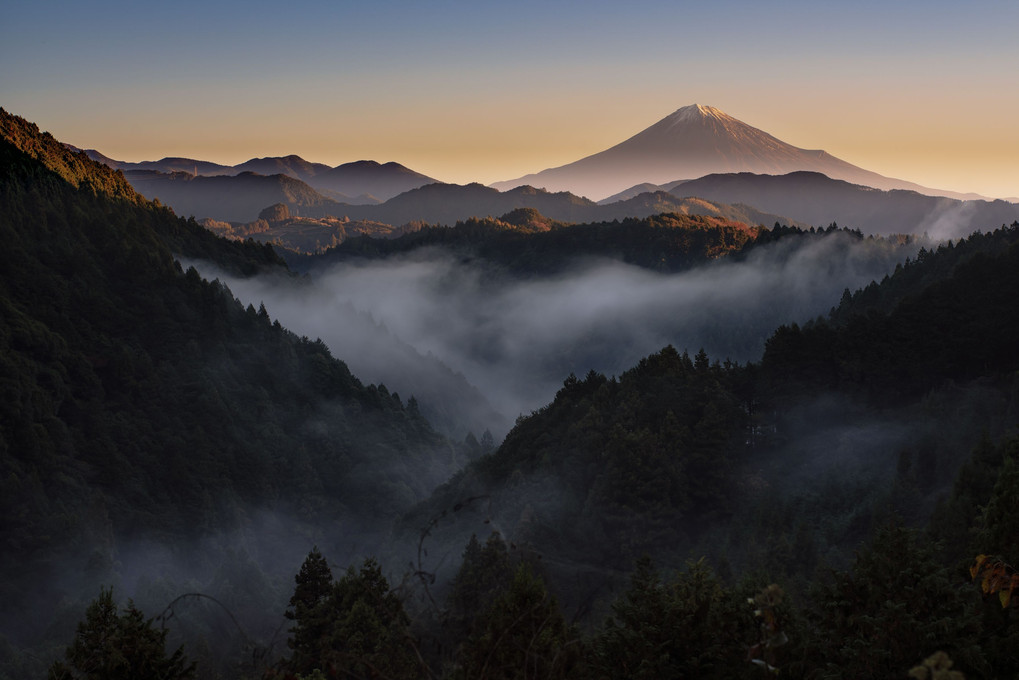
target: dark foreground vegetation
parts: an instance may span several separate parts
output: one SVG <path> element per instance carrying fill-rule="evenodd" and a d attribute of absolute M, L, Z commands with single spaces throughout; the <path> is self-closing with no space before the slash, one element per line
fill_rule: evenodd
<path fill-rule="evenodd" d="M 0 677 L 105 678 L 756 678 L 924 678 L 951 668 L 970 678 L 1019 678 L 1019 351 L 1019 224 L 921 252 L 880 283 L 845 295 L 827 317 L 775 330 L 760 362 L 740 364 L 667 346 L 618 376 L 569 376 L 552 402 L 519 421 L 499 447 L 488 438 L 452 442 L 433 431 L 413 400 L 359 381 L 321 342 L 295 336 L 253 306 L 244 309 L 223 286 L 175 264 L 174 255 L 205 258 L 242 274 L 283 266 L 271 249 L 254 243 L 226 242 L 134 194 L 121 175 L 70 152 L 23 120 L 0 111 L 0 510 Z M 676 243 L 646 247 L 689 258 L 738 257 L 752 239 L 809 238 L 802 230 L 748 228 L 663 217 L 629 224 L 629 232 Z M 565 246 L 531 237 L 591 240 L 523 213 L 506 220 L 469 223 L 456 238 L 514 232 L 486 255 L 519 275 L 551 266 Z M 620 226 L 592 225 L 588 237 L 619 244 Z M 445 238 L 449 233 L 420 230 L 407 239 Z M 710 244 L 732 237 L 724 253 Z"/>

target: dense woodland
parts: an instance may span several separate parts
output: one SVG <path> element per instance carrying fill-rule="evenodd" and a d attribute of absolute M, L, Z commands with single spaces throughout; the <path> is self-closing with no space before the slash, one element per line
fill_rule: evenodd
<path fill-rule="evenodd" d="M 499 218 L 471 219 L 455 223 L 454 227 L 428 226 L 394 239 L 383 240 L 364 236 L 347 240 L 317 257 L 309 258 L 290 256 L 290 263 L 299 270 L 304 262 L 317 267 L 348 258 L 380 258 L 428 247 L 446 247 L 463 256 L 472 256 L 521 274 L 543 274 L 563 270 L 579 257 L 613 257 L 631 264 L 662 271 L 675 271 L 738 251 L 754 240 L 762 230 L 719 218 L 670 214 L 605 223 L 570 225 L 544 217 L 534 209 L 517 209 Z"/>
<path fill-rule="evenodd" d="M 759 362 L 739 363 L 668 345 L 617 376 L 569 375 L 551 403 L 520 419 L 499 446 L 488 435 L 453 441 L 432 429 L 415 398 L 359 381 L 321 341 L 295 336 L 254 306 L 241 306 L 227 288 L 175 263 L 175 256 L 200 258 L 245 276 L 286 267 L 267 245 L 223 240 L 134 193 L 122 175 L 70 151 L 33 125 L 0 109 L 0 314 L 0 556 L 0 678 L 170 678 L 749 678 L 862 678 L 934 677 L 950 663 L 969 678 L 1019 678 L 1019 452 L 1019 305 L 1019 223 L 921 250 L 880 283 L 843 294 L 826 317 L 775 329 Z M 680 215 L 570 227 L 524 210 L 497 220 L 470 220 L 450 229 L 426 228 L 388 242 L 353 239 L 329 257 L 375 257 L 444 240 L 519 277 L 555 269 L 570 250 L 667 270 L 746 255 L 757 244 L 818 236 L 802 229 L 753 227 Z"/>
<path fill-rule="evenodd" d="M 183 541 L 250 526 L 253 509 L 273 510 L 301 522 L 348 524 L 360 532 L 426 495 L 436 483 L 464 462 L 462 448 L 439 437 L 417 411 L 416 402 L 391 393 L 383 386 L 362 385 L 322 342 L 298 337 L 270 321 L 264 309 L 243 308 L 221 284 L 202 280 L 194 270 L 181 271 L 170 252 L 215 259 L 226 266 L 251 271 L 282 264 L 268 246 L 224 241 L 135 195 L 121 176 L 68 151 L 23 121 L 4 113 L 2 228 L 2 426 L 2 613 L 5 635 L 31 636 L 74 627 L 53 617 L 65 598 L 95 576 L 108 583 L 132 540 Z M 211 570 L 225 546 L 198 561 Z"/>

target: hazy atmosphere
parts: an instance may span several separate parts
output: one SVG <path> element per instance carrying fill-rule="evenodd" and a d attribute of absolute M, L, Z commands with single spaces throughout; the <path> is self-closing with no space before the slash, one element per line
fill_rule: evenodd
<path fill-rule="evenodd" d="M 265 305 L 270 316 L 297 333 L 320 338 L 364 380 L 383 383 L 407 398 L 424 382 L 414 374 L 427 367 L 405 358 L 407 344 L 420 356 L 431 355 L 468 379 L 504 417 L 487 425 L 501 437 L 505 424 L 550 402 L 569 372 L 582 376 L 592 370 L 616 376 L 642 357 L 669 344 L 692 355 L 703 349 L 716 360 L 759 361 L 768 335 L 780 324 L 806 321 L 827 313 L 846 288 L 854 290 L 893 271 L 896 263 L 914 255 L 921 244 L 895 247 L 870 240 L 859 241 L 837 233 L 808 243 L 779 243 L 761 249 L 742 262 L 721 262 L 677 274 L 662 274 L 614 261 L 578 261 L 569 272 L 553 277 L 517 279 L 487 275 L 480 263 L 464 264 L 441 250 L 380 262 L 347 263 L 316 274 L 310 281 L 229 277 L 201 262 L 193 263 L 206 278 L 220 277 L 244 304 Z"/>
<path fill-rule="evenodd" d="M 5 2 L 0 33 L 0 680 L 645 680 L 649 678 L 851 680 L 1019 678 L 1019 128 L 1019 2 L 566 2 L 91 2 Z"/>
<path fill-rule="evenodd" d="M 216 2 L 132 3 L 7 3 L 0 26 L 0 97 L 5 107 L 29 118 L 64 141 L 131 162 L 179 155 L 233 165 L 254 157 L 294 154 L 332 165 L 362 159 L 396 161 L 442 181 L 491 183 L 570 162 L 630 137 L 681 106 L 695 102 L 715 106 L 800 148 L 824 150 L 855 165 L 930 186 L 1005 198 L 1019 194 L 1019 129 L 1016 125 L 1019 4 L 1011 1 L 858 3 L 774 2 L 528 2 L 505 4 L 462 2 L 296 2 L 288 4 Z"/>

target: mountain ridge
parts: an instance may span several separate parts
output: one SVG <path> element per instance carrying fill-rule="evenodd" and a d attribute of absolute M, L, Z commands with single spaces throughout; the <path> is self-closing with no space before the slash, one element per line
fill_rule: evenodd
<path fill-rule="evenodd" d="M 640 183 L 661 184 L 683 178 L 701 177 L 708 174 L 742 172 L 762 174 L 784 174 L 799 170 L 813 170 L 835 178 L 881 189 L 907 189 L 930 195 L 943 195 L 961 199 L 975 196 L 928 188 L 908 181 L 886 177 L 844 161 L 822 150 L 803 149 L 789 144 L 714 107 L 693 104 L 681 108 L 633 136 L 609 148 L 567 164 L 489 185 L 504 190 L 523 183 L 555 190 L 566 190 L 597 199 L 612 195 Z"/>
<path fill-rule="evenodd" d="M 675 185 L 668 193 L 677 197 L 693 196 L 717 202 L 749 204 L 762 211 L 785 215 L 816 226 L 837 222 L 842 225 L 857 228 L 868 234 L 927 233 L 937 238 L 956 238 L 968 236 L 972 231 L 986 231 L 1019 219 L 1019 206 L 1002 200 L 962 200 L 941 196 L 931 196 L 904 189 L 883 190 L 830 177 L 814 171 L 798 171 L 782 175 L 743 173 L 713 174 Z"/>
<path fill-rule="evenodd" d="M 111 168 L 126 172 L 144 170 L 165 173 L 183 172 L 196 176 L 235 176 L 249 171 L 264 175 L 282 174 L 302 181 L 333 199 L 371 203 L 384 201 L 406 191 L 437 180 L 392 161 L 381 163 L 369 160 L 359 160 L 334 166 L 308 161 L 296 154 L 274 157 L 254 157 L 242 163 L 231 166 L 196 159 L 177 157 L 166 157 L 156 161 L 129 162 L 113 159 L 94 149 L 82 149 L 69 144 L 64 145 L 71 150 L 83 152 L 90 158 Z"/>
<path fill-rule="evenodd" d="M 673 212 L 714 216 L 755 224 L 780 222 L 798 224 L 784 216 L 763 212 L 754 207 L 725 205 L 710 201 L 697 202 L 678 198 L 665 192 L 647 193 L 609 205 L 599 205 L 588 199 L 566 192 L 551 192 L 529 186 L 520 186 L 503 192 L 477 183 L 463 185 L 435 183 L 414 189 L 378 205 L 342 206 L 343 216 L 358 220 L 368 220 L 398 225 L 414 221 L 448 225 L 474 217 L 498 216 L 519 208 L 534 208 L 546 217 L 565 222 L 588 222 L 630 218 L 642 218 L 657 214 Z"/>

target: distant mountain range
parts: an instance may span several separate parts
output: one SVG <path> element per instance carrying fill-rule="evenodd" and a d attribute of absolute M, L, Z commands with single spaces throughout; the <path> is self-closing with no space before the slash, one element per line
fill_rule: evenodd
<path fill-rule="evenodd" d="M 553 193 L 527 186 L 519 187 L 503 192 L 476 183 L 467 185 L 433 184 L 409 191 L 379 205 L 343 206 L 343 215 L 352 219 L 399 225 L 414 221 L 448 225 L 472 217 L 499 216 L 520 208 L 532 208 L 551 219 L 569 222 L 600 222 L 633 217 L 640 218 L 663 213 L 714 216 L 750 224 L 796 223 L 787 217 L 759 211 L 752 207 L 727 205 L 699 199 L 679 198 L 666 192 L 647 193 L 608 205 L 602 205 L 566 192 Z"/>
<path fill-rule="evenodd" d="M 492 187 L 505 190 L 524 185 L 542 187 L 552 191 L 567 191 L 596 199 L 606 197 L 641 183 L 657 184 L 701 177 L 709 174 L 749 172 L 761 174 L 781 175 L 803 170 L 818 172 L 833 178 L 883 190 L 904 189 L 928 195 L 943 195 L 961 199 L 974 199 L 980 196 L 930 189 L 910 182 L 886 177 L 853 165 L 820 150 L 806 150 L 788 144 L 713 107 L 694 104 L 682 108 L 634 136 L 606 150 L 565 165 L 507 181 L 492 183 Z"/>
<path fill-rule="evenodd" d="M 566 192 L 552 193 L 526 186 L 503 192 L 478 184 L 459 185 L 435 183 L 409 190 L 380 204 L 359 204 L 334 200 L 303 181 L 287 174 L 264 175 L 249 171 L 234 175 L 203 176 L 179 171 L 167 173 L 154 170 L 127 169 L 124 174 L 135 190 L 151 199 L 158 199 L 181 215 L 238 223 L 253 223 L 269 205 L 285 204 L 291 215 L 305 217 L 346 217 L 398 226 L 413 222 L 448 224 L 471 217 L 498 216 L 519 208 L 533 208 L 553 219 L 572 222 L 588 222 L 647 216 L 668 212 L 721 217 L 750 224 L 772 224 L 777 221 L 789 224 L 802 224 L 784 216 L 761 212 L 749 206 L 732 206 L 680 198 L 663 191 L 650 192 L 608 205 L 601 205 Z M 371 166 L 349 164 L 329 171 L 340 182 L 369 189 Z M 358 179 L 358 167 L 370 169 Z"/>
<path fill-rule="evenodd" d="M 975 231 L 989 231 L 1019 219 L 1019 205 L 1001 200 L 961 200 L 940 196 L 930 196 L 907 190 L 884 191 L 831 178 L 816 172 L 796 172 L 778 176 L 747 173 L 710 175 L 671 186 L 669 193 L 678 198 L 693 196 L 718 202 L 750 204 L 762 211 L 790 216 L 816 226 L 825 226 L 833 222 L 871 234 L 926 233 L 935 238 L 956 238 L 966 236 Z"/>
<path fill-rule="evenodd" d="M 968 200 L 931 196 L 908 190 L 885 191 L 830 178 L 819 173 L 803 171 L 776 176 L 747 173 L 718 174 L 662 185 L 642 184 L 599 203 L 567 192 L 551 192 L 526 185 L 503 191 L 476 183 L 465 185 L 433 183 L 404 192 L 380 204 L 351 204 L 327 198 L 303 181 L 284 174 L 264 175 L 248 172 L 230 176 L 195 176 L 189 173 L 130 170 L 125 175 L 137 191 L 171 206 L 179 215 L 250 224 L 270 205 L 285 204 L 293 216 L 317 218 L 334 217 L 397 226 L 415 222 L 451 225 L 471 217 L 499 216 L 519 208 L 532 208 L 554 220 L 583 223 L 645 217 L 665 213 L 712 216 L 753 225 L 826 226 L 833 222 L 871 234 L 922 233 L 944 238 L 958 238 L 978 230 L 986 231 L 1019 219 L 1019 205 L 1003 201 Z M 262 234 L 265 238 L 276 237 L 271 231 Z"/>
<path fill-rule="evenodd" d="M 254 158 L 233 167 L 190 158 L 168 157 L 157 161 L 129 162 L 114 160 L 93 149 L 81 149 L 68 145 L 72 150 L 85 152 L 89 157 L 110 167 L 126 172 L 144 170 L 168 174 L 181 172 L 196 176 L 231 176 L 249 172 L 265 175 L 282 174 L 305 182 L 328 198 L 349 203 L 375 203 L 386 200 L 406 191 L 438 181 L 395 162 L 381 163 L 368 160 L 357 161 L 333 167 L 319 163 L 312 163 L 298 156 Z"/>
<path fill-rule="evenodd" d="M 414 222 L 451 225 L 466 218 L 502 215 L 519 208 L 532 208 L 552 219 L 570 222 L 595 222 L 671 212 L 719 217 L 754 224 L 784 223 L 793 226 L 826 226 L 833 221 L 871 234 L 920 233 L 953 238 L 1011 223 L 1019 214 L 1016 204 L 930 189 L 868 171 L 820 151 L 801 150 L 709 106 L 691 105 L 681 109 L 619 145 L 573 163 L 491 186 L 443 184 L 398 164 L 360 161 L 331 168 L 296 156 L 255 158 L 234 167 L 183 158 L 137 163 L 117 162 L 96 151 L 85 151 L 91 158 L 123 171 L 136 190 L 173 208 L 178 214 L 238 223 L 251 223 L 270 205 L 285 203 L 292 216 L 318 218 L 331 216 L 398 226 Z M 597 203 L 581 196 L 607 197 Z"/>
<path fill-rule="evenodd" d="M 316 215 L 340 213 L 347 207 L 323 195 L 301 180 L 284 174 L 265 175 L 249 172 L 232 175 L 206 176 L 177 171 L 169 173 L 152 170 L 126 170 L 125 176 L 136 191 L 151 199 L 157 199 L 182 216 L 209 217 L 220 220 L 245 223 L 255 221 L 263 209 L 277 203 L 283 203 L 295 214 L 312 214 Z"/>

